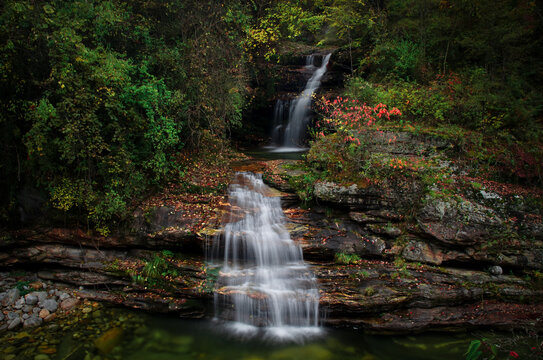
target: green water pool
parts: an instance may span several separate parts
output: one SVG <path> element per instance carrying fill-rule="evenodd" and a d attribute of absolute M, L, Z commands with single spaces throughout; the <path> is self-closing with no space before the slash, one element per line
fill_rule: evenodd
<path fill-rule="evenodd" d="M 17 332 L 7 332 L 0 335 L 0 359 L 63 360 L 100 360 L 113 359 L 154 360 L 210 359 L 217 360 L 331 360 L 335 359 L 384 360 L 465 359 L 464 355 L 471 341 L 484 335 L 469 332 L 430 333 L 411 335 L 383 335 L 369 334 L 357 328 L 324 328 L 321 335 L 299 342 L 277 342 L 259 336 L 246 338 L 236 335 L 221 323 L 211 320 L 186 320 L 170 316 L 158 316 L 139 311 L 106 307 L 95 304 L 83 311 L 35 329 L 23 329 Z M 512 334 L 488 334 L 484 337 L 493 337 L 493 343 L 504 345 L 500 350 L 505 360 L 511 350 L 528 356 L 535 340 L 529 337 L 522 338 L 513 345 L 508 345 L 506 340 L 512 338 Z"/>

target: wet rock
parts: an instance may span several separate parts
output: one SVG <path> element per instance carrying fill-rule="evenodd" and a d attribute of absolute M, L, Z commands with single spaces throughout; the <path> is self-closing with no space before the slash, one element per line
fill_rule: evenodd
<path fill-rule="evenodd" d="M 68 299 L 64 299 L 60 304 L 60 308 L 65 311 L 69 311 L 79 303 L 79 300 L 76 298 L 66 298 Z"/>
<path fill-rule="evenodd" d="M 121 342 L 123 333 L 122 329 L 118 327 L 114 327 L 107 331 L 94 341 L 94 343 L 99 352 L 103 354 L 108 354 L 116 346 Z"/>
<path fill-rule="evenodd" d="M 28 305 L 34 305 L 39 301 L 38 297 L 34 294 L 32 293 L 28 293 L 30 294 L 25 295 L 25 303 Z"/>
<path fill-rule="evenodd" d="M 10 322 L 9 321 L 8 330 L 12 330 L 15 329 L 22 324 L 21 318 L 17 317 Z"/>
<path fill-rule="evenodd" d="M 8 306 L 12 305 L 18 300 L 20 296 L 20 292 L 18 288 L 14 288 L 9 290 L 5 293 L 4 299 L 2 301 L 2 305 L 4 306 Z"/>
<path fill-rule="evenodd" d="M 496 266 L 491 266 L 489 269 L 489 273 L 493 275 L 501 275 L 503 274 L 503 270 L 502 267 L 495 265 Z"/>
<path fill-rule="evenodd" d="M 43 308 L 46 309 L 51 312 L 51 313 L 56 311 L 58 307 L 58 302 L 52 299 L 45 299 L 47 300 L 43 301 Z"/>
<path fill-rule="evenodd" d="M 39 313 L 39 317 L 43 319 L 47 318 L 50 314 L 49 310 L 45 309 L 42 309 Z"/>
<path fill-rule="evenodd" d="M 32 327 L 40 326 L 43 321 L 43 319 L 38 316 L 34 314 L 24 321 L 24 326 L 25 328 Z"/>

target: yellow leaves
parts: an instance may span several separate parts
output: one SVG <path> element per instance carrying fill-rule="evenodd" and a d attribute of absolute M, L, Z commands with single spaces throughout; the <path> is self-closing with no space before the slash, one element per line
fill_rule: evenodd
<path fill-rule="evenodd" d="M 49 4 L 47 4 L 43 6 L 43 9 L 45 13 L 49 14 L 53 14 L 55 11 L 53 7 Z"/>

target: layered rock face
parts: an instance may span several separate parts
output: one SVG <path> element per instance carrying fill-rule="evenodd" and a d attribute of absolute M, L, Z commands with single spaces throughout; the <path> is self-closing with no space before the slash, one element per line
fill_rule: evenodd
<path fill-rule="evenodd" d="M 537 314 L 542 305 L 543 236 L 540 206 L 532 206 L 540 194 L 536 188 L 532 194 L 520 188 L 504 191 L 495 183 L 466 177 L 465 165 L 454 161 L 451 155 L 456 145 L 442 138 L 405 132 L 369 131 L 365 145 L 373 163 L 389 164 L 391 159 L 407 159 L 411 163 L 430 164 L 417 170 L 424 176 L 412 176 L 406 169 L 401 173 L 395 168 L 386 176 L 365 181 L 341 181 L 319 180 L 305 186 L 304 193 L 311 193 L 316 203 L 311 210 L 287 210 L 292 220 L 291 235 L 302 243 L 305 258 L 314 261 L 322 288 L 322 306 L 329 310 L 327 318 L 330 323 L 360 323 L 373 329 L 404 330 L 415 328 L 473 326 L 492 324 L 496 326 L 542 326 L 542 320 Z M 275 161 L 266 171 L 268 182 L 287 191 L 294 191 L 305 175 L 292 170 L 297 167 L 290 161 Z"/>

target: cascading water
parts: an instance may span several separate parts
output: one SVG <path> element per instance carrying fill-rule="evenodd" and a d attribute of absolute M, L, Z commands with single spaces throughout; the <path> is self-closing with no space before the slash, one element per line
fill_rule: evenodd
<path fill-rule="evenodd" d="M 282 144 L 284 125 L 286 118 L 288 121 L 288 114 L 288 110 L 290 105 L 290 101 L 286 100 L 278 99 L 275 105 L 274 109 L 274 113 L 272 129 L 272 146 L 275 147 L 281 146 Z"/>
<path fill-rule="evenodd" d="M 321 80 L 327 69 L 331 54 L 328 54 L 323 57 L 321 66 L 317 68 L 314 64 L 315 56 L 311 55 L 306 58 L 306 68 L 311 69 L 313 72 L 307 83 L 305 88 L 301 94 L 289 104 L 288 123 L 284 131 L 282 146 L 275 151 L 286 151 L 300 149 L 305 138 L 305 131 L 310 119 L 310 112 L 312 96 L 320 86 Z M 274 121 L 281 120 L 284 113 L 282 100 L 278 100 L 274 113 Z M 281 125 L 274 125 L 274 132 L 271 136 L 277 138 Z"/>
<path fill-rule="evenodd" d="M 223 220 L 224 226 L 223 235 L 214 243 L 214 256 L 222 256 L 224 260 L 216 286 L 216 310 L 219 318 L 234 321 L 230 323 L 237 332 L 253 336 L 263 330 L 267 336 L 277 339 L 299 340 L 319 333 L 319 294 L 314 276 L 309 267 L 304 263 L 301 248 L 294 243 L 285 227 L 285 218 L 280 205 L 280 198 L 271 196 L 271 191 L 263 182 L 261 177 L 251 173 L 238 173 L 229 190 L 229 201 L 231 208 L 229 216 Z"/>

